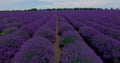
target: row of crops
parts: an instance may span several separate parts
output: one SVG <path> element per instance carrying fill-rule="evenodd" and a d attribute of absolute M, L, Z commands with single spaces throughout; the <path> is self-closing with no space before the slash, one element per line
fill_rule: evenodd
<path fill-rule="evenodd" d="M 57 34 L 60 38 L 58 47 L 61 49 L 59 62 L 56 63 L 120 63 L 120 11 L 116 10 L 67 10 L 63 10 L 61 11 L 41 11 L 21 12 L 0 12 L 0 63 L 55 63 L 57 57 L 56 56 L 57 53 L 55 51 L 54 44 L 57 40 L 56 38 Z M 56 29 L 56 24 L 58 27 L 58 29 Z M 58 24 L 55 23 L 58 21 Z"/>

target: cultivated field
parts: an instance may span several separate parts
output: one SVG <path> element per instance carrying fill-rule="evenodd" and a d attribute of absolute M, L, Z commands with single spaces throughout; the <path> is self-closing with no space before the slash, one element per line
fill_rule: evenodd
<path fill-rule="evenodd" d="M 50 11 L 35 11 L 9 12 L 0 12 L 0 63 L 120 63 L 120 10 L 61 10 L 55 11 L 57 10 L 54 10 Z"/>

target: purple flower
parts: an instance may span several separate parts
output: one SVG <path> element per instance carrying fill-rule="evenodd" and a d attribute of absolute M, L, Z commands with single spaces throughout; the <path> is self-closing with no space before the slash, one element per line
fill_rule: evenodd
<path fill-rule="evenodd" d="M 43 27 L 39 29 L 35 32 L 34 36 L 39 36 L 47 38 L 49 40 L 53 43 L 55 42 L 55 37 L 56 39 L 55 35 L 55 31 L 54 31 L 51 29 L 44 27 Z"/>
<path fill-rule="evenodd" d="M 10 35 L 6 35 L 1 37 L 0 38 L 0 63 L 6 63 L 10 62 L 10 59 L 14 57 L 15 53 L 19 50 L 20 47 L 23 43 L 25 41 L 21 38 L 17 36 Z"/>
<path fill-rule="evenodd" d="M 55 54 L 54 51 L 53 46 L 50 42 L 50 41 L 45 38 L 36 36 L 37 37 L 34 37 L 28 40 L 22 45 L 20 50 L 19 51 L 12 60 L 12 62 L 10 63 L 17 63 L 15 62 L 20 63 L 53 63 L 55 58 Z"/>

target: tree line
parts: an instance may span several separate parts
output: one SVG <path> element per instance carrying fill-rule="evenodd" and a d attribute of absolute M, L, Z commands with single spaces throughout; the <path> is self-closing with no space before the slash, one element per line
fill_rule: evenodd
<path fill-rule="evenodd" d="M 112 8 L 109 9 L 107 8 L 102 9 L 104 8 L 51 8 L 43 9 L 31 8 L 32 9 L 22 10 L 0 10 L 3 11 L 8 11 L 6 12 L 11 11 L 37 11 L 50 10 L 120 10 L 119 8 L 114 8 L 116 9 Z"/>

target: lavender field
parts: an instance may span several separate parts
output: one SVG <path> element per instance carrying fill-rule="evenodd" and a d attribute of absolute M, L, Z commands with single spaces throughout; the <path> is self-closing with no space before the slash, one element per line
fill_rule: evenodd
<path fill-rule="evenodd" d="M 49 11 L 45 10 L 45 11 L 29 11 L 5 12 L 0 12 L 0 63 L 120 63 L 120 10 L 53 10 Z"/>

